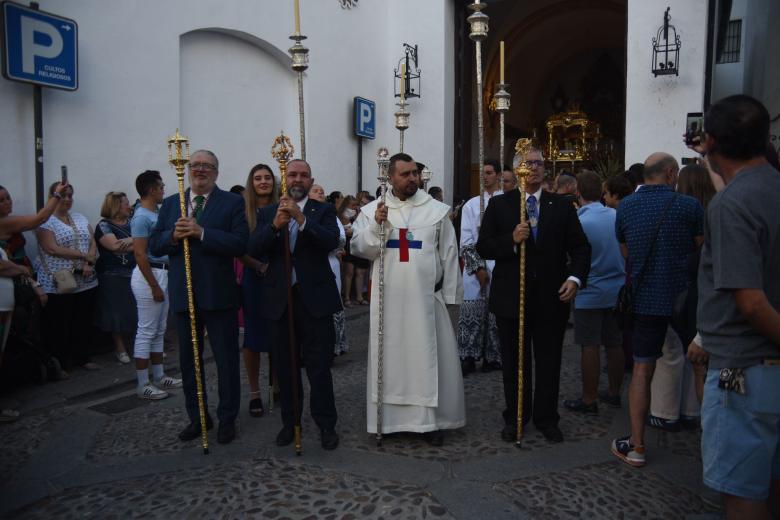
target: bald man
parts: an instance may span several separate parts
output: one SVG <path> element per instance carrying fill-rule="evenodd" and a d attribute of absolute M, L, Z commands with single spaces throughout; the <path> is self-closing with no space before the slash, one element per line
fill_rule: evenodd
<path fill-rule="evenodd" d="M 634 356 L 634 365 L 629 391 L 629 410 L 631 422 L 631 434 L 612 441 L 612 452 L 623 461 L 638 468 L 645 464 L 644 430 L 649 406 L 651 384 L 657 360 L 662 354 L 662 348 L 668 336 L 670 343 L 674 341 L 674 333 L 669 326 L 675 299 L 688 285 L 688 257 L 703 241 L 703 210 L 697 199 L 674 192 L 679 169 L 677 161 L 668 153 L 658 152 L 648 157 L 644 165 L 644 188 L 622 200 L 617 212 L 615 227 L 622 254 L 627 258 L 633 290 L 634 312 L 631 328 Z"/>

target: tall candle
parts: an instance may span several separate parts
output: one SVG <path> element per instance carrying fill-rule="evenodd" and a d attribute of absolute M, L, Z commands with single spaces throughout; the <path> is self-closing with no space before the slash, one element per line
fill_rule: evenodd
<path fill-rule="evenodd" d="M 296 35 L 300 35 L 300 7 L 299 0 L 294 0 L 294 6 L 295 28 L 295 33 Z"/>
<path fill-rule="evenodd" d="M 503 84 L 504 82 L 504 52 L 505 48 L 504 45 L 504 41 L 500 41 L 500 83 Z"/>
<path fill-rule="evenodd" d="M 400 91 L 400 95 L 402 102 L 405 98 L 406 68 L 405 64 L 401 64 L 401 72 Z"/>

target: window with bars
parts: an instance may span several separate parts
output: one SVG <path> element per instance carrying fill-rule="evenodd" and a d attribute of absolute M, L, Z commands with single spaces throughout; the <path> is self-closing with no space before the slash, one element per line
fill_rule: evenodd
<path fill-rule="evenodd" d="M 740 61 L 741 39 L 741 20 L 730 20 L 726 32 L 724 44 L 717 63 L 734 63 Z"/>

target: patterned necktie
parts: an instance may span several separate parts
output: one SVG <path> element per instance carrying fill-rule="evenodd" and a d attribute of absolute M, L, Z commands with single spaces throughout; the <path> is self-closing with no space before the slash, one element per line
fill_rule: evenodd
<path fill-rule="evenodd" d="M 527 199 L 527 209 L 528 217 L 531 227 L 532 235 L 535 241 L 537 239 L 538 229 L 538 225 L 539 211 L 536 198 L 534 195 L 530 195 Z"/>
<path fill-rule="evenodd" d="M 198 195 L 193 198 L 196 204 L 193 213 L 193 215 L 197 222 L 199 222 L 201 216 L 205 205 L 205 197 L 202 195 Z"/>
<path fill-rule="evenodd" d="M 294 252 L 296 243 L 299 226 L 296 220 L 292 219 L 288 224 L 289 238 L 290 252 Z M 292 272 L 292 285 L 295 285 L 297 282 L 297 276 L 296 271 L 293 265 Z"/>

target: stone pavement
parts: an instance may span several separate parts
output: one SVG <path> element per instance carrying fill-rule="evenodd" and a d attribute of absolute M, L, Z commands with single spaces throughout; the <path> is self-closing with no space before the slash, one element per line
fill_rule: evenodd
<path fill-rule="evenodd" d="M 148 402 L 134 397 L 134 369 L 117 365 L 110 355 L 103 358 L 104 369 L 97 372 L 75 372 L 69 381 L 21 389 L 1 402 L 18 407 L 24 416 L 14 423 L 0 425 L 0 516 L 14 518 L 313 518 L 336 519 L 389 518 L 721 518 L 716 495 L 702 486 L 698 433 L 648 432 L 648 466 L 638 470 L 618 462 L 609 452 L 609 440 L 628 431 L 627 411 L 602 408 L 598 417 L 580 417 L 561 408 L 561 427 L 567 440 L 563 444 L 551 445 L 532 427 L 527 431 L 522 450 L 500 440 L 502 396 L 499 372 L 470 374 L 465 380 L 468 426 L 446 435 L 444 447 L 433 448 L 411 433 L 387 436 L 381 449 L 365 431 L 365 365 L 368 330 L 367 308 L 348 309 L 349 353 L 336 359 L 333 370 L 339 418 L 340 448 L 331 452 L 322 451 L 312 419 L 304 414 L 303 456 L 297 458 L 292 447 L 278 449 L 273 442 L 280 425 L 278 409 L 257 420 L 246 413 L 248 391 L 245 382 L 238 438 L 228 446 L 219 445 L 212 429 L 209 455 L 203 456 L 198 440 L 181 444 L 175 435 L 187 423 L 180 391 L 164 401 Z M 567 333 L 561 381 L 561 399 L 579 396 L 579 351 Z M 206 376 L 209 395 L 216 397 L 215 366 L 207 355 Z M 168 372 L 175 372 L 177 354 L 168 353 Z"/>

